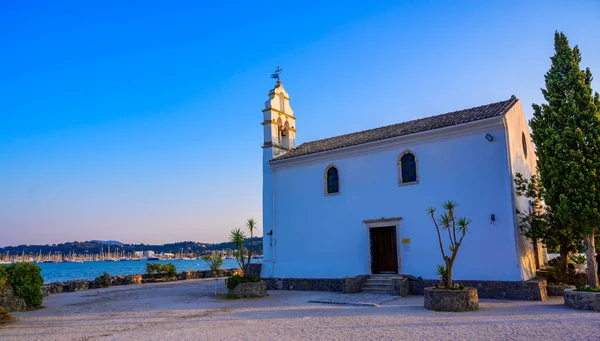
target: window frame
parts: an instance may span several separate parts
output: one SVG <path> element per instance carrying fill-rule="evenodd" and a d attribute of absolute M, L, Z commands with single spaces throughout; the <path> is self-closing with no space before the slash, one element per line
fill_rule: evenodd
<path fill-rule="evenodd" d="M 324 192 L 325 196 L 328 196 L 339 195 L 341 191 L 341 187 L 340 172 L 339 167 L 333 164 L 329 164 L 325 169 L 324 174 Z M 335 192 L 329 193 L 328 180 L 328 173 L 330 169 L 331 169 L 334 168 L 337 172 L 337 192 Z"/>
<path fill-rule="evenodd" d="M 397 159 L 398 184 L 398 186 L 407 186 L 412 185 L 419 184 L 420 180 L 419 172 L 418 159 L 415 152 L 411 151 L 413 150 L 406 149 L 400 153 Z M 406 154 L 411 154 L 414 158 L 416 177 L 415 181 L 405 182 L 403 182 L 402 167 L 402 159 Z"/>
<path fill-rule="evenodd" d="M 522 146 L 525 159 L 527 159 L 528 153 L 527 139 L 524 132 L 522 132 Z"/>

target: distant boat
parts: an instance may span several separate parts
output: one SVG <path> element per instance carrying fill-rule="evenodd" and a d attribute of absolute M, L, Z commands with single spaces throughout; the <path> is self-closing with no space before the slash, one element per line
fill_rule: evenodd
<path fill-rule="evenodd" d="M 147 257 L 146 260 L 159 260 L 159 258 L 157 257 Z"/>

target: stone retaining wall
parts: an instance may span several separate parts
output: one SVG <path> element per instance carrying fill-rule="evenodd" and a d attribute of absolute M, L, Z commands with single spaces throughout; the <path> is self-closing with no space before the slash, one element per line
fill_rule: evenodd
<path fill-rule="evenodd" d="M 479 298 L 505 299 L 524 300 L 545 301 L 548 297 L 546 288 L 547 284 L 546 280 L 519 281 L 488 281 L 466 280 L 454 280 L 453 283 L 460 283 L 467 287 L 471 287 L 477 289 Z M 439 280 L 430 280 L 418 279 L 408 275 L 410 287 L 410 293 L 413 295 L 423 295 L 425 287 L 432 287 L 439 283 Z"/>
<path fill-rule="evenodd" d="M 453 282 L 460 283 L 468 287 L 472 287 L 477 289 L 479 298 L 509 299 L 522 300 L 529 300 L 546 301 L 548 296 L 546 288 L 547 284 L 546 280 L 521 281 L 492 281 L 458 280 Z M 339 279 L 333 278 L 263 278 L 267 283 L 268 290 L 289 290 L 312 291 L 323 291 L 353 293 L 359 292 L 369 275 L 360 275 L 355 277 L 348 277 Z M 425 287 L 432 287 L 439 283 L 439 280 L 428 280 L 418 279 L 409 275 L 404 275 L 398 278 L 404 278 L 404 288 L 400 288 L 401 279 L 397 284 L 397 295 L 406 294 L 406 290 L 413 295 L 423 295 Z"/>
<path fill-rule="evenodd" d="M 570 307 L 581 310 L 586 310 L 600 312 L 600 292 L 589 292 L 577 291 L 568 289 L 564 291 L 564 305 Z"/>
<path fill-rule="evenodd" d="M 320 291 L 343 292 L 344 284 L 344 279 L 326 279 L 304 278 L 264 278 L 267 284 L 267 290 L 289 290 L 312 291 Z"/>
<path fill-rule="evenodd" d="M 266 281 L 268 290 L 288 290 L 311 291 L 327 291 L 332 292 L 355 293 L 361 292 L 362 287 L 370 275 L 359 275 L 354 277 L 336 278 L 262 278 Z"/>
<path fill-rule="evenodd" d="M 548 296 L 564 296 L 564 293 L 565 289 L 574 289 L 577 287 L 573 286 L 565 286 L 553 285 L 549 285 L 548 284 L 547 289 Z"/>
<path fill-rule="evenodd" d="M 142 275 L 114 276 L 110 276 L 102 275 L 93 280 L 76 280 L 64 282 L 56 282 L 43 285 L 41 290 L 44 297 L 53 294 L 67 292 L 74 292 L 108 287 L 113 286 L 129 285 L 147 283 L 155 283 L 181 280 L 196 279 L 216 277 L 227 277 L 239 272 L 239 269 L 222 269 L 217 271 L 216 276 L 209 270 L 199 271 L 185 271 L 177 273 L 175 277 L 167 278 L 155 278 L 146 274 Z"/>

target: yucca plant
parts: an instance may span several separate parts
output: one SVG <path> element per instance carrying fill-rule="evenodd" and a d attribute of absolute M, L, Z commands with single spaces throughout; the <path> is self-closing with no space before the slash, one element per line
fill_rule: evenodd
<path fill-rule="evenodd" d="M 256 228 L 256 222 L 253 218 L 249 218 L 246 223 L 246 227 L 247 227 L 250 233 L 249 250 L 249 256 L 250 258 L 248 263 L 250 263 L 251 258 L 253 253 L 253 242 L 252 237 L 253 239 L 253 233 Z"/>
<path fill-rule="evenodd" d="M 231 231 L 230 237 L 230 241 L 234 244 L 237 250 L 234 255 L 242 272 L 244 277 L 247 276 L 247 265 L 249 262 L 250 257 L 246 255 L 247 252 L 244 245 L 246 237 L 244 233 L 241 229 L 238 228 Z"/>
<path fill-rule="evenodd" d="M 454 211 L 457 205 L 455 202 L 448 200 L 442 206 L 446 212 L 440 215 L 436 221 L 435 215 L 436 207 L 431 207 L 426 210 L 431 217 L 436 229 L 440 248 L 445 265 L 437 265 L 437 272 L 440 276 L 442 287 L 449 289 L 453 289 L 452 276 L 452 269 L 457 253 L 464 238 L 468 231 L 468 226 L 472 221 L 465 217 L 456 219 Z M 444 244 L 442 240 L 442 234 L 445 230 L 448 234 L 448 239 L 450 243 L 448 247 L 451 255 L 447 255 L 444 249 Z"/>

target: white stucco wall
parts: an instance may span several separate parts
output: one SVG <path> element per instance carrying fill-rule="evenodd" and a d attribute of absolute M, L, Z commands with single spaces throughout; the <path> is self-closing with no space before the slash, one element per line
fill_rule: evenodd
<path fill-rule="evenodd" d="M 523 112 L 520 100 L 505 116 L 506 133 L 508 142 L 507 146 L 510 157 L 510 171 L 514 180 L 516 173 L 521 173 L 526 178 L 530 178 L 532 174 L 535 174 L 536 166 L 536 158 L 534 145 L 531 139 L 529 127 Z M 518 227 L 516 227 L 518 242 L 518 248 L 522 271 L 522 275 L 526 280 L 535 276 L 535 261 L 532 243 L 519 232 Z M 529 206 L 528 198 L 518 197 L 515 192 L 515 206 L 519 211 L 528 212 Z M 541 265 L 548 261 L 547 254 L 540 242 L 539 252 L 540 250 L 539 261 Z M 527 157 L 525 154 L 522 141 L 522 134 L 526 135 L 525 136 L 527 152 Z"/>
<path fill-rule="evenodd" d="M 363 220 L 402 217 L 397 242 L 410 237 L 410 244 L 400 246 L 401 273 L 430 279 L 437 278 L 434 265 L 443 263 L 434 227 L 426 212 L 427 207 L 436 206 L 441 213 L 441 203 L 450 199 L 459 203 L 457 215 L 471 217 L 470 234 L 466 236 L 455 263 L 454 279 L 489 280 L 523 280 L 523 274 L 516 244 L 512 183 L 510 174 L 506 134 L 502 118 L 464 125 L 467 130 L 457 131 L 457 127 L 404 137 L 390 141 L 292 159 L 272 164 L 274 181 L 267 175 L 263 189 L 268 197 L 268 190 L 274 191 L 274 205 L 269 197 L 262 202 L 270 206 L 263 207 L 265 225 L 265 264 L 262 275 L 266 277 L 317 278 L 336 278 L 370 273 L 368 232 Z M 398 187 L 397 159 L 400 153 L 407 149 L 415 153 L 418 161 L 419 184 Z M 338 167 L 340 176 L 340 195 L 324 196 L 324 170 L 330 163 Z M 273 228 L 273 247 L 269 247 L 269 238 L 266 233 Z M 488 142 L 485 137 L 486 132 L 494 136 L 494 142 Z M 496 223 L 490 223 L 490 214 L 496 214 Z"/>

